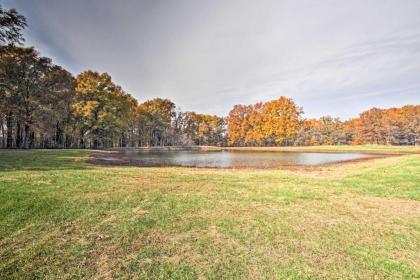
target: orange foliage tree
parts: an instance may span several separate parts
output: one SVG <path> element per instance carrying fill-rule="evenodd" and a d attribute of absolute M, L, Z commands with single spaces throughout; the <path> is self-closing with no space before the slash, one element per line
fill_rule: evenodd
<path fill-rule="evenodd" d="M 235 105 L 233 109 L 229 112 L 227 119 L 228 131 L 228 143 L 231 145 L 244 145 L 248 146 L 265 145 L 290 145 L 294 143 L 298 135 L 298 131 L 300 126 L 302 110 L 295 104 L 293 100 L 285 97 L 281 97 L 278 99 L 264 103 L 259 103 L 252 105 Z"/>
<path fill-rule="evenodd" d="M 228 145 L 237 146 L 297 145 L 328 145 L 351 144 L 355 145 L 364 144 L 399 145 L 418 145 L 420 141 L 420 105 L 408 105 L 401 108 L 380 109 L 374 108 L 361 113 L 359 117 L 343 122 L 338 118 L 334 118 L 330 116 L 324 116 L 318 119 L 301 119 L 302 110 L 291 99 L 284 97 L 264 103 L 257 103 L 253 105 L 235 105 L 227 117 Z"/>

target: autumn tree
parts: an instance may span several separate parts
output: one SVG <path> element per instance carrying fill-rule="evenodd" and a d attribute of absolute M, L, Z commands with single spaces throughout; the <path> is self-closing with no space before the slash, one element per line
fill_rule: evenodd
<path fill-rule="evenodd" d="M 75 95 L 75 80 L 71 73 L 60 67 L 53 65 L 44 77 L 45 83 L 45 93 L 42 97 L 42 110 L 37 111 L 36 120 L 36 133 L 39 140 L 39 144 L 43 147 L 70 147 L 73 141 L 72 118 L 72 105 Z"/>
<path fill-rule="evenodd" d="M 400 127 L 402 132 L 403 138 L 403 142 L 399 141 L 393 144 L 420 145 L 420 105 L 414 106 L 416 105 L 408 105 L 399 109 L 399 115 L 398 117 L 400 121 Z"/>
<path fill-rule="evenodd" d="M 300 125 L 302 110 L 298 107 L 296 105 L 293 100 L 285 97 L 281 97 L 278 99 L 265 103 L 262 110 L 263 122 L 263 132 L 268 143 L 268 144 L 289 145 L 293 143 L 297 137 L 297 133 Z"/>
<path fill-rule="evenodd" d="M 345 121 L 342 126 L 343 128 L 343 132 L 345 139 L 345 143 L 347 144 L 358 145 L 362 144 L 361 127 L 361 122 L 360 118 L 352 118 L 352 119 Z"/>
<path fill-rule="evenodd" d="M 167 145 L 171 142 L 173 129 L 172 124 L 176 117 L 175 110 L 176 107 L 174 103 L 168 99 L 155 98 L 155 99 L 146 101 L 138 106 L 137 113 L 137 125 L 140 136 L 140 145 L 159 146 Z"/>
<path fill-rule="evenodd" d="M 195 139 L 195 145 L 215 145 L 220 146 L 224 145 L 225 122 L 223 118 L 213 115 L 201 114 L 197 114 L 198 123 L 198 127 Z"/>
<path fill-rule="evenodd" d="M 260 102 L 253 105 L 249 105 L 247 109 L 248 112 L 244 120 L 243 124 L 243 128 L 244 139 L 245 145 L 250 146 L 255 146 L 264 145 L 266 140 L 266 136 L 264 130 L 264 117 L 263 112 L 264 104 Z"/>
<path fill-rule="evenodd" d="M 302 110 L 290 99 L 285 97 L 280 97 L 279 99 L 263 103 L 259 103 L 252 105 L 235 105 L 233 109 L 229 112 L 227 119 L 228 129 L 228 143 L 231 145 L 244 145 L 248 146 L 265 145 L 290 145 L 294 143 L 297 137 L 301 121 Z"/>
<path fill-rule="evenodd" d="M 113 83 L 110 76 L 106 73 L 101 74 L 91 71 L 85 71 L 77 76 L 76 81 L 76 97 L 73 104 L 74 116 L 79 132 L 79 143 L 81 147 L 86 146 L 86 140 L 94 148 L 114 146 L 115 142 L 120 141 L 128 127 L 128 120 L 131 116 L 136 105 L 136 101 L 119 87 Z"/>
<path fill-rule="evenodd" d="M 359 119 L 360 117 L 360 131 L 361 139 L 363 143 L 381 144 L 385 144 L 385 139 L 386 129 L 383 124 L 383 110 L 377 108 L 373 108 L 360 114 Z"/>
<path fill-rule="evenodd" d="M 252 106 L 240 105 L 235 105 L 229 113 L 227 118 L 227 122 L 228 128 L 227 127 L 228 139 L 228 144 L 233 145 L 242 146 L 246 144 L 247 124 L 247 120 L 252 111 Z"/>
<path fill-rule="evenodd" d="M 320 122 L 316 119 L 306 119 L 301 122 L 300 128 L 299 126 L 298 136 L 295 142 L 296 145 L 300 146 L 305 145 L 305 146 L 314 145 L 321 145 L 322 143 L 321 126 Z"/>

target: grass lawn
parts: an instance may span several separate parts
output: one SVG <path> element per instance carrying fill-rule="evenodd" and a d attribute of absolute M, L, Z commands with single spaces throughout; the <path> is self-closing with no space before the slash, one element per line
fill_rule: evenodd
<path fill-rule="evenodd" d="M 89 278 L 106 279 L 117 278 L 166 279 L 310 279 L 333 278 L 371 279 L 420 278 L 420 154 L 410 154 L 361 162 L 327 166 L 306 170 L 254 170 L 175 168 L 151 168 L 96 166 L 85 162 L 90 152 L 79 150 L 38 150 L 20 151 L 0 150 L 0 279 L 68 279 Z M 417 151 L 403 148 L 388 148 L 392 152 Z M 353 147 L 340 147 L 347 151 Z"/>

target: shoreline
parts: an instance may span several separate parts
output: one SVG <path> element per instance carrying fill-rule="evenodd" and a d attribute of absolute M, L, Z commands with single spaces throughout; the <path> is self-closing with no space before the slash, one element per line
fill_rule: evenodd
<path fill-rule="evenodd" d="M 396 146 L 374 145 L 357 145 L 353 146 L 347 145 L 320 145 L 316 146 L 290 146 L 268 147 L 230 147 L 208 146 L 167 146 L 145 147 L 110 148 L 102 151 L 123 151 L 127 150 L 150 151 L 225 151 L 270 152 L 308 152 L 315 153 L 319 152 L 326 153 L 343 153 L 350 152 L 355 153 L 384 154 L 396 155 L 401 154 L 420 154 L 420 146 Z"/>
<path fill-rule="evenodd" d="M 266 167 L 250 166 L 233 166 L 223 167 L 201 166 L 190 166 L 163 164 L 157 164 L 144 161 L 140 159 L 134 159 L 126 156 L 122 150 L 117 151 L 101 151 L 93 153 L 91 155 L 87 161 L 92 164 L 102 166 L 127 166 L 145 168 L 171 168 L 169 167 L 178 168 L 191 168 L 217 170 L 223 169 L 232 170 L 297 170 L 295 169 L 304 170 L 316 170 L 324 167 L 337 166 L 354 163 L 364 162 L 378 159 L 382 159 L 404 155 L 402 154 L 376 154 L 377 156 L 358 158 L 319 164 L 280 164 Z"/>

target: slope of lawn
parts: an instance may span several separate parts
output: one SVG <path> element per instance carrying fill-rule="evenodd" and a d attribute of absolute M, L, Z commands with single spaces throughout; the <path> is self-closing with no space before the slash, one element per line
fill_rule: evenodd
<path fill-rule="evenodd" d="M 410 154 L 355 163 L 327 166 L 310 170 L 238 170 L 179 168 L 151 168 L 96 166 L 85 162 L 90 152 L 78 150 L 40 150 L 20 151 L 0 150 L 0 279 L 76 279 L 85 278 L 108 279 L 114 278 L 169 279 L 268 279 L 276 278 L 305 279 L 346 278 L 371 279 L 420 278 L 420 154 Z"/>

